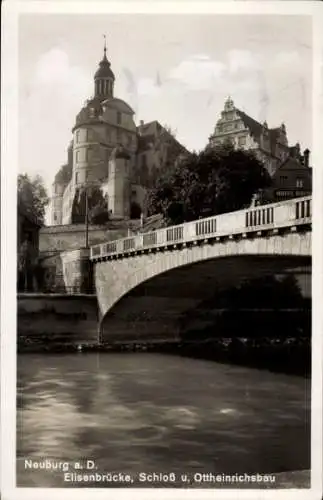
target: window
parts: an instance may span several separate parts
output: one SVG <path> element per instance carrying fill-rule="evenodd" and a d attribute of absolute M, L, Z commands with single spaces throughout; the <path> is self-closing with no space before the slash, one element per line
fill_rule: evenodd
<path fill-rule="evenodd" d="M 76 143 L 79 143 L 80 141 L 80 131 L 79 129 L 76 133 Z"/>
<path fill-rule="evenodd" d="M 118 111 L 117 114 L 117 124 L 120 125 L 121 125 L 121 121 L 122 117 L 121 112 Z"/>
<path fill-rule="evenodd" d="M 246 144 L 246 137 L 242 136 L 241 138 L 240 136 L 238 140 L 239 146 L 242 146 Z"/>
<path fill-rule="evenodd" d="M 122 141 L 122 135 L 120 130 L 117 130 L 116 135 L 118 144 L 119 143 L 123 142 Z"/>
<path fill-rule="evenodd" d="M 303 179 L 296 179 L 296 187 L 299 188 L 303 188 Z"/>
<path fill-rule="evenodd" d="M 57 221 L 57 216 L 55 212 L 54 217 L 54 221 Z"/>
<path fill-rule="evenodd" d="M 76 152 L 76 157 L 75 155 L 76 162 L 79 162 L 80 160 L 81 155 L 80 157 L 80 155 L 81 151 L 79 150 L 77 151 Z"/>
<path fill-rule="evenodd" d="M 128 142 L 128 146 L 131 146 L 132 144 L 132 137 L 129 133 L 127 141 Z"/>
<path fill-rule="evenodd" d="M 94 153 L 94 149 L 92 147 L 88 147 L 86 150 L 86 161 L 90 162 L 91 161 L 93 160 Z"/>
<path fill-rule="evenodd" d="M 280 181 L 282 182 L 286 180 L 287 180 L 287 176 L 280 176 Z"/>
<path fill-rule="evenodd" d="M 93 140 L 93 130 L 91 129 L 87 129 L 86 132 L 86 141 L 89 142 Z"/>
<path fill-rule="evenodd" d="M 223 132 L 227 132 L 231 130 L 232 130 L 232 124 L 228 124 L 223 127 Z"/>
<path fill-rule="evenodd" d="M 78 171 L 75 175 L 75 184 L 78 184 L 79 180 L 79 175 Z"/>

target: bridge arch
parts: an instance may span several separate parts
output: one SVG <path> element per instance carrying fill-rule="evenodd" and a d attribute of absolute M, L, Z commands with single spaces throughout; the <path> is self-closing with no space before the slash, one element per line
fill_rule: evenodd
<path fill-rule="evenodd" d="M 279 274 L 310 266 L 311 262 L 310 251 L 310 233 L 289 232 L 283 235 L 242 240 L 230 240 L 208 244 L 194 245 L 180 249 L 151 252 L 143 255 L 136 255 L 127 258 L 96 263 L 95 275 L 98 298 L 101 312 L 100 330 L 103 338 L 108 338 L 111 330 L 119 331 L 121 336 L 124 327 L 126 336 L 131 329 L 134 334 L 149 335 L 149 330 L 154 331 L 157 336 L 162 336 L 171 331 L 176 336 L 178 332 L 178 321 L 186 311 L 197 306 L 217 291 L 234 286 L 242 281 L 272 274 Z"/>

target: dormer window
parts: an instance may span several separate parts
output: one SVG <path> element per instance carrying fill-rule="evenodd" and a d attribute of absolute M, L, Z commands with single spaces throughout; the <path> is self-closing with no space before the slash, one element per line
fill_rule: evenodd
<path fill-rule="evenodd" d="M 117 115 L 117 124 L 120 125 L 121 125 L 122 119 L 121 111 L 120 113 L 118 110 Z"/>

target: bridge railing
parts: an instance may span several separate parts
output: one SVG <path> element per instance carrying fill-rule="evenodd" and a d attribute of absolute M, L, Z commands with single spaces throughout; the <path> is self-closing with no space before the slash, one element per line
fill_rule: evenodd
<path fill-rule="evenodd" d="M 303 197 L 266 205 L 254 207 L 238 211 L 197 220 L 179 225 L 164 228 L 154 231 L 112 241 L 91 247 L 91 258 L 95 259 L 100 257 L 123 254 L 160 247 L 165 247 L 181 243 L 221 236 L 238 234 L 290 226 L 311 222 L 312 208 L 312 196 Z"/>

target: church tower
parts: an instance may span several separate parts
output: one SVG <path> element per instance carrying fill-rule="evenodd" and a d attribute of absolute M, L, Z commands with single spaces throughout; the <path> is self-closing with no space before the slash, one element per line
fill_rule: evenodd
<path fill-rule="evenodd" d="M 99 64 L 99 67 L 94 76 L 94 86 L 95 84 L 94 93 L 94 97 L 103 100 L 110 98 L 113 98 L 115 77 L 111 69 L 111 65 L 107 58 L 106 51 L 107 53 L 106 42 L 105 38 L 104 47 L 104 54 L 103 58 Z"/>

